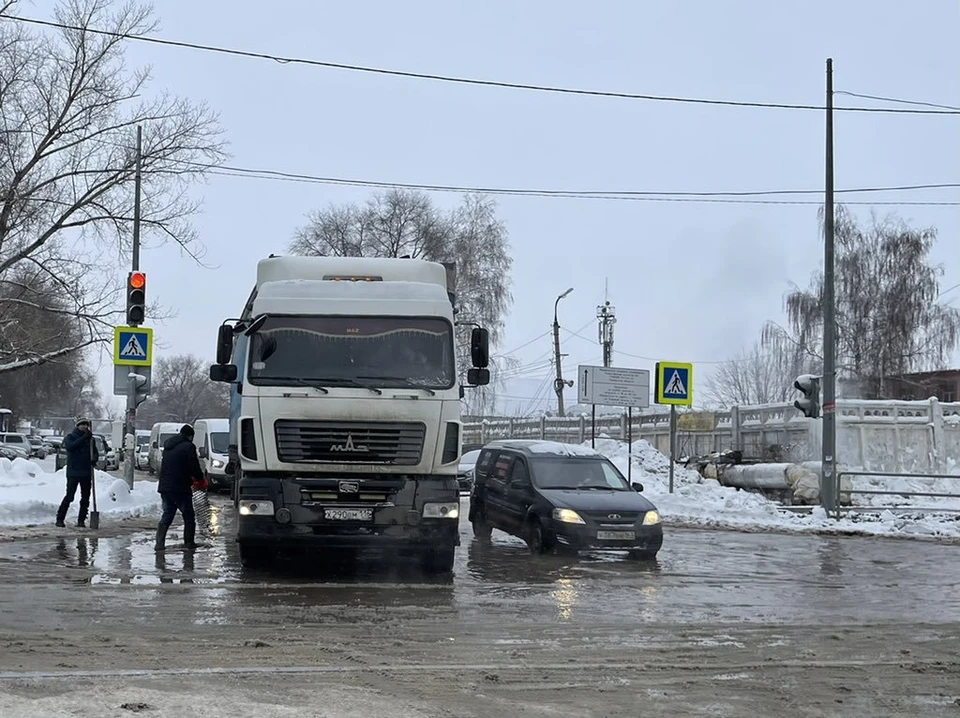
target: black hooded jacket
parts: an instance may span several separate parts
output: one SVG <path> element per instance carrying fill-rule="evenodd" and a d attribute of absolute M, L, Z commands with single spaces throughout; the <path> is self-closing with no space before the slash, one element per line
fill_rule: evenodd
<path fill-rule="evenodd" d="M 92 433 L 75 428 L 72 432 L 65 437 L 63 443 L 67 455 L 66 466 L 66 474 L 68 478 L 86 479 L 92 477 L 94 469 L 99 457 Z"/>
<path fill-rule="evenodd" d="M 158 493 L 190 493 L 192 481 L 203 478 L 203 473 L 198 457 L 197 450 L 191 439 L 180 433 L 168 439 L 164 444 L 161 465 L 158 481 Z"/>

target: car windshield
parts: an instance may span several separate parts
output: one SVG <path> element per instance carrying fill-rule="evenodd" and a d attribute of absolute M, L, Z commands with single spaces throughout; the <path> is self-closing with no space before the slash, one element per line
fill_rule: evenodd
<path fill-rule="evenodd" d="M 24 437 L 20 435 L 12 434 L 7 434 L 4 440 L 8 443 L 16 443 L 20 444 L 24 443 Z"/>
<path fill-rule="evenodd" d="M 267 318 L 250 342 L 250 382 L 262 385 L 288 385 L 292 382 L 309 382 L 319 386 L 416 387 L 426 389 L 446 389 L 454 386 L 455 375 L 453 331 L 449 322 L 440 318 L 390 317 L 277 317 Z"/>
<path fill-rule="evenodd" d="M 607 460 L 592 458 L 544 457 L 538 457 L 532 460 L 532 479 L 536 486 L 546 489 L 571 489 L 631 491 L 629 484 Z"/>
<path fill-rule="evenodd" d="M 478 459 L 481 450 L 474 450 L 462 455 L 459 463 L 462 465 L 475 465 Z"/>
<path fill-rule="evenodd" d="M 172 438 L 178 434 L 175 433 L 164 433 L 160 435 L 158 443 L 159 448 L 163 448 L 166 441 Z"/>
<path fill-rule="evenodd" d="M 210 437 L 211 449 L 213 453 L 224 455 L 228 453 L 229 436 L 229 432 L 211 432 Z"/>

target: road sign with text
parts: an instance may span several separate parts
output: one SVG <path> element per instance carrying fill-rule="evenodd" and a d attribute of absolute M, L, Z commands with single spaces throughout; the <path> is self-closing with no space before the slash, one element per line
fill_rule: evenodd
<path fill-rule="evenodd" d="M 153 329 L 141 327 L 124 327 L 115 327 L 114 348 L 114 364 L 120 366 L 152 366 L 152 359 Z"/>
<path fill-rule="evenodd" d="M 584 404 L 640 408 L 650 407 L 650 371 L 639 369 L 580 365 L 578 369 L 578 402 Z"/>

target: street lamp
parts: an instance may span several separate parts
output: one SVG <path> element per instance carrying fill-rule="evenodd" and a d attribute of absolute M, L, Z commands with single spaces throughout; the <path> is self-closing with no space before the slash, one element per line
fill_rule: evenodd
<path fill-rule="evenodd" d="M 561 358 L 558 315 L 558 305 L 561 300 L 566 297 L 573 291 L 573 287 L 571 287 L 557 297 L 555 302 L 553 328 L 554 339 L 555 361 L 556 376 L 555 381 L 555 391 L 557 399 L 558 416 L 562 417 L 565 416 L 563 397 L 563 391 L 565 383 L 562 377 Z"/>

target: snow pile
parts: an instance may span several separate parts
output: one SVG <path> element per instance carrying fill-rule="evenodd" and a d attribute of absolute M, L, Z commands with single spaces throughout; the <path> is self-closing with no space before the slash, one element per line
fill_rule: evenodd
<path fill-rule="evenodd" d="M 676 464 L 674 468 L 674 494 L 669 493 L 669 459 L 644 439 L 633 443 L 633 463 L 631 480 L 644 484 L 644 495 L 656 505 L 666 524 L 748 530 L 766 530 L 805 533 L 850 533 L 895 536 L 921 536 L 943 538 L 960 538 L 960 516 L 927 512 L 896 515 L 888 511 L 871 514 L 852 514 L 839 520 L 829 518 L 820 507 L 802 514 L 787 510 L 759 494 L 723 486 L 715 480 L 702 478 L 698 473 Z M 604 438 L 596 440 L 596 449 L 608 458 L 626 475 L 628 463 L 628 448 L 625 442 Z M 952 491 L 960 491 L 960 482 L 952 482 Z M 890 506 L 892 496 L 868 498 L 883 498 Z M 960 503 L 950 499 L 959 509 Z"/>
<path fill-rule="evenodd" d="M 64 495 L 66 487 L 65 469 L 55 473 L 48 473 L 38 463 L 19 458 L 12 461 L 0 457 L 0 526 L 20 526 L 41 523 L 54 523 L 57 509 Z M 117 518 L 154 514 L 160 511 L 160 497 L 153 482 L 138 482 L 131 493 L 124 481 L 106 473 L 96 471 L 96 490 L 99 510 L 102 516 Z M 79 488 L 67 516 L 67 521 L 75 521 L 78 513 L 80 494 Z"/>

